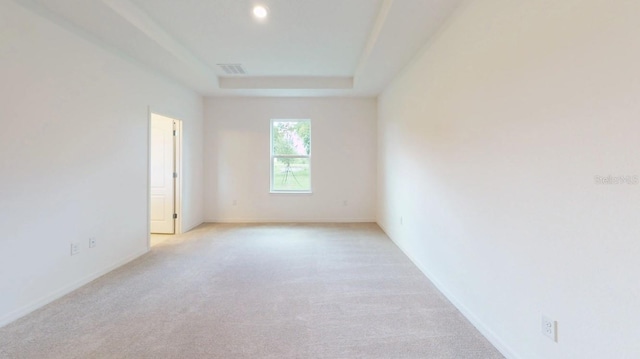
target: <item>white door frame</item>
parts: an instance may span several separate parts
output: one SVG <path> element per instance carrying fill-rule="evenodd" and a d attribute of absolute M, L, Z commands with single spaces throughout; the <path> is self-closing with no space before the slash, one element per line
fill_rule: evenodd
<path fill-rule="evenodd" d="M 175 199 L 174 204 L 177 217 L 175 221 L 175 234 L 182 234 L 182 219 L 183 215 L 182 210 L 182 161 L 182 146 L 183 140 L 182 138 L 183 124 L 182 120 L 174 119 L 176 132 L 175 141 L 175 169 L 177 176 L 175 179 Z"/>
<path fill-rule="evenodd" d="M 175 146 L 174 151 L 175 157 L 174 161 L 175 171 L 178 175 L 174 180 L 174 209 L 177 216 L 174 224 L 175 234 L 182 234 L 182 175 L 182 147 L 183 139 L 182 135 L 183 127 L 183 121 L 170 116 L 166 116 L 158 112 L 153 112 L 149 106 L 148 108 L 147 135 L 147 217 L 147 247 L 150 248 L 151 233 L 150 220 L 150 203 L 151 163 L 151 138 L 152 116 L 154 114 L 170 118 L 174 120 L 176 134 L 175 137 Z"/>

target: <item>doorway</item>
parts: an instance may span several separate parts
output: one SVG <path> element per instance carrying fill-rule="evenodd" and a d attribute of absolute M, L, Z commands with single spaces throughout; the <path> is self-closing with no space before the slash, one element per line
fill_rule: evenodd
<path fill-rule="evenodd" d="M 153 234 L 170 235 L 180 233 L 181 205 L 181 187 L 180 183 L 181 175 L 181 143 L 182 121 L 150 112 L 149 187 L 149 232 Z"/>

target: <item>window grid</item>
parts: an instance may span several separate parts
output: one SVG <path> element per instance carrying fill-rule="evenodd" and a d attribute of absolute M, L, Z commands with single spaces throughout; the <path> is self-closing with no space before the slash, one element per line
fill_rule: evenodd
<path fill-rule="evenodd" d="M 307 119 L 272 119 L 270 123 L 270 193 L 311 193 L 311 122 Z"/>

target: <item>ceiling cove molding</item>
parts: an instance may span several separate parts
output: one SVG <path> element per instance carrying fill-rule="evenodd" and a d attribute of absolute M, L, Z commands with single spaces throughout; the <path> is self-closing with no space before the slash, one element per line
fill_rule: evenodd
<path fill-rule="evenodd" d="M 218 82 L 221 89 L 353 89 L 353 77 L 320 77 L 288 76 L 279 76 L 277 77 L 219 77 Z"/>
<path fill-rule="evenodd" d="M 164 49 L 175 57 L 207 78 L 211 78 L 214 82 L 218 78 L 211 68 L 198 59 L 192 52 L 169 34 L 146 13 L 137 6 L 128 0 L 102 0 L 102 2 L 148 37 L 150 39 L 158 44 Z"/>
<path fill-rule="evenodd" d="M 354 82 L 357 82 L 358 79 L 370 58 L 371 54 L 377 43 L 390 11 L 395 0 L 383 0 L 374 23 L 374 25 L 368 38 L 367 42 L 356 67 L 354 75 Z"/>

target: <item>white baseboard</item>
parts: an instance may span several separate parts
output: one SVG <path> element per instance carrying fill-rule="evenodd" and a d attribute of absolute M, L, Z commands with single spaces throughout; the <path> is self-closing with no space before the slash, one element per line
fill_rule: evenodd
<path fill-rule="evenodd" d="M 130 262 L 147 253 L 148 249 L 135 254 L 91 274 L 77 281 L 63 287 L 14 311 L 11 312 L 0 319 L 0 328 L 36 310 L 62 297 L 117 268 Z"/>
<path fill-rule="evenodd" d="M 432 283 L 471 323 L 498 351 L 508 359 L 519 359 L 520 357 L 487 326 L 447 289 L 445 285 L 441 282 L 423 265 L 418 261 L 396 241 L 393 238 L 380 222 L 378 220 L 378 225 L 396 245 Z"/>
<path fill-rule="evenodd" d="M 205 222 L 201 222 L 197 224 L 187 227 L 188 228 L 183 228 L 182 233 L 183 234 L 188 232 L 194 229 L 204 223 L 206 223 L 206 220 Z"/>
<path fill-rule="evenodd" d="M 213 218 L 204 220 L 207 223 L 374 223 L 377 221 L 372 218 L 307 218 L 285 219 L 275 219 L 253 218 Z"/>

